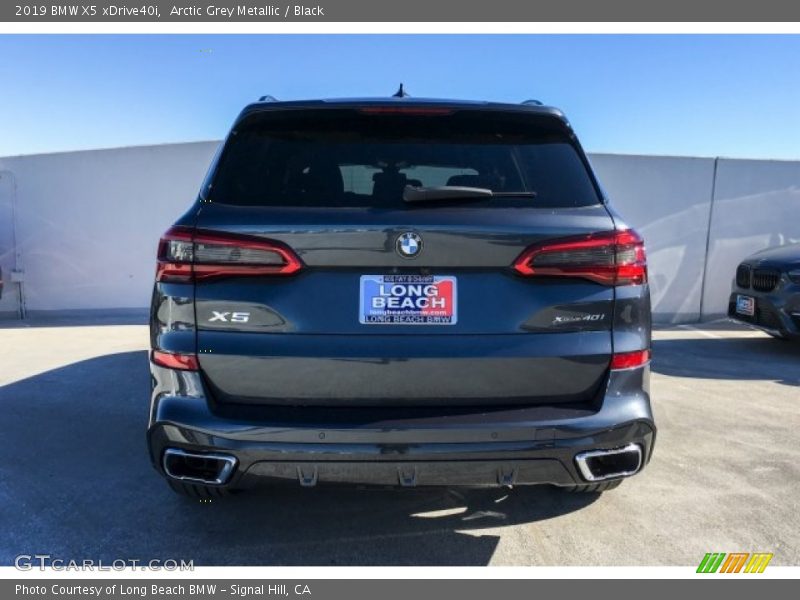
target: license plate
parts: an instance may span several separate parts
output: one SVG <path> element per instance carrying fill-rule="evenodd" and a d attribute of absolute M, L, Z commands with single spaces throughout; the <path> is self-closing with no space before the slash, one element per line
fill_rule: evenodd
<path fill-rule="evenodd" d="M 754 316 L 755 310 L 755 300 L 753 297 L 742 295 L 737 295 L 736 304 L 736 313 L 748 316 Z"/>
<path fill-rule="evenodd" d="M 392 325 L 454 325 L 457 321 L 457 289 L 456 278 L 451 276 L 391 275 L 363 275 L 360 279 L 360 295 L 359 320 L 361 324 Z"/>

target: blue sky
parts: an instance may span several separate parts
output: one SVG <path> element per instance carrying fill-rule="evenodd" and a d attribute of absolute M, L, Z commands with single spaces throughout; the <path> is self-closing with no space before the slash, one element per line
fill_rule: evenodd
<path fill-rule="evenodd" d="M 282 99 L 389 95 L 403 81 L 411 95 L 513 101 L 536 98 L 565 110 L 588 151 L 606 152 L 800 159 L 800 36 L 547 35 L 391 35 L 371 36 L 337 35 L 280 36 L 274 35 L 139 35 L 124 36 L 78 35 L 1 35 L 0 46 L 0 156 L 80 149 L 222 138 L 240 107 L 266 93 Z"/>

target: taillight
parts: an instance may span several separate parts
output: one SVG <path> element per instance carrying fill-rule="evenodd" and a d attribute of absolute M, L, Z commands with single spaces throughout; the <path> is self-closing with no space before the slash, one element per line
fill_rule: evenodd
<path fill-rule="evenodd" d="M 620 353 L 616 353 L 612 355 L 610 367 L 613 370 L 628 369 L 645 365 L 650 359 L 651 355 L 650 350 L 641 350 L 639 351 Z"/>
<path fill-rule="evenodd" d="M 197 371 L 200 368 L 196 354 L 174 353 L 166 352 L 158 350 L 153 350 L 151 357 L 152 362 L 160 366 L 172 369 Z"/>
<path fill-rule="evenodd" d="M 181 282 L 235 276 L 289 275 L 301 269 L 303 264 L 292 250 L 280 242 L 251 237 L 198 230 L 194 233 L 190 228 L 174 227 L 163 236 L 159 244 L 156 281 Z"/>
<path fill-rule="evenodd" d="M 191 230 L 187 228 L 173 227 L 164 234 L 159 243 L 156 281 L 190 281 L 192 277 L 192 268 L 193 246 Z"/>
<path fill-rule="evenodd" d="M 632 229 L 627 230 L 601 232 L 583 236 L 557 239 L 530 246 L 514 261 L 513 268 L 519 273 L 526 276 L 571 277 L 586 279 L 605 285 L 633 285 L 647 283 L 647 269 L 644 243 L 641 237 Z"/>

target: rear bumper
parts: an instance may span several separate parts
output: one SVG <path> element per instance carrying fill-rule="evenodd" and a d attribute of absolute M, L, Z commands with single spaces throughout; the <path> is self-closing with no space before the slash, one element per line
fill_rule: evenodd
<path fill-rule="evenodd" d="M 602 402 L 593 407 L 510 407 L 502 410 L 478 409 L 455 411 L 449 414 L 419 414 L 371 419 L 298 421 L 286 418 L 285 413 L 244 418 L 220 417 L 201 395 L 190 395 L 202 391 L 198 374 L 172 371 L 152 366 L 157 391 L 169 379 L 172 389 L 182 391 L 180 395 L 154 393 L 148 436 L 151 458 L 155 468 L 165 475 L 163 459 L 166 449 L 229 455 L 236 459 L 236 468 L 222 486 L 232 488 L 248 488 L 282 481 L 308 486 L 320 483 L 343 483 L 393 485 L 484 485 L 541 484 L 569 485 L 588 482 L 576 465 L 575 456 L 590 450 L 619 448 L 635 443 L 642 450 L 641 468 L 650 460 L 656 435 L 648 395 L 649 367 L 610 372 Z"/>

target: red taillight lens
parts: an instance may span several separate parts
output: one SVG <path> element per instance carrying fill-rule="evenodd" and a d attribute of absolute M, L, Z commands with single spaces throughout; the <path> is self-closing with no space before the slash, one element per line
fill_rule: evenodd
<path fill-rule="evenodd" d="M 182 282 L 191 281 L 192 275 L 192 266 L 193 245 L 191 230 L 187 228 L 173 227 L 164 234 L 159 243 L 158 250 L 158 257 L 156 281 L 175 281 Z"/>
<path fill-rule="evenodd" d="M 612 355 L 610 367 L 613 370 L 628 369 L 645 365 L 650 359 L 651 355 L 650 350 L 643 350 L 624 353 L 616 353 Z"/>
<path fill-rule="evenodd" d="M 198 360 L 195 354 L 171 353 L 157 350 L 153 350 L 151 358 L 154 363 L 160 366 L 172 369 L 195 371 L 199 369 L 199 365 Z"/>
<path fill-rule="evenodd" d="M 513 264 L 513 268 L 519 273 L 526 276 L 572 277 L 587 279 L 605 285 L 633 285 L 647 283 L 647 270 L 645 249 L 643 239 L 633 230 L 601 232 L 584 236 L 560 239 L 534 245 L 526 249 Z"/>
<path fill-rule="evenodd" d="M 232 276 L 286 275 L 294 273 L 302 268 L 302 262 L 291 249 L 279 242 L 246 236 L 223 234 L 201 230 L 194 232 L 187 228 L 176 227 L 169 230 L 161 240 L 159 247 L 157 277 L 157 281 L 189 281 Z"/>

